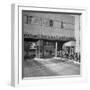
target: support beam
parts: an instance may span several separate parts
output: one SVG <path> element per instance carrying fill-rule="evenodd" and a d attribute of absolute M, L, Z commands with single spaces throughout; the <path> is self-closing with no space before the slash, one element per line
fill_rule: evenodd
<path fill-rule="evenodd" d="M 80 51 L 80 16 L 76 15 L 75 18 L 75 33 L 76 45 L 75 50 L 78 54 Z"/>
<path fill-rule="evenodd" d="M 37 50 L 36 48 L 36 59 L 38 57 Z"/>
<path fill-rule="evenodd" d="M 57 57 L 57 42 L 55 42 L 55 57 Z"/>
<path fill-rule="evenodd" d="M 41 57 L 44 57 L 44 47 L 43 40 L 40 40 L 40 52 L 41 50 L 40 54 L 41 52 Z"/>
<path fill-rule="evenodd" d="M 40 40 L 38 40 L 37 43 L 37 47 L 36 54 L 36 58 L 40 58 Z"/>
<path fill-rule="evenodd" d="M 43 43 L 42 48 L 43 58 L 44 56 L 44 40 Z"/>

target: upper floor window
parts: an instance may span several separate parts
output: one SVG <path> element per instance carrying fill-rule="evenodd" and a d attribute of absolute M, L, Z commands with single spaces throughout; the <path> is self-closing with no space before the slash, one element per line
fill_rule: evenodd
<path fill-rule="evenodd" d="M 52 27 L 53 25 L 53 20 L 50 20 L 49 22 L 49 26 Z"/>
<path fill-rule="evenodd" d="M 64 28 L 63 21 L 61 21 L 61 28 L 63 29 Z"/>
<path fill-rule="evenodd" d="M 32 20 L 33 16 L 25 16 L 27 17 L 26 20 L 26 24 L 31 24 L 32 22 Z"/>

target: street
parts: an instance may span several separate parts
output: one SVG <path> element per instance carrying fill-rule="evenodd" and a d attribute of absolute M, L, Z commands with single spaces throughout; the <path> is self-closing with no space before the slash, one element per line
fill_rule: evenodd
<path fill-rule="evenodd" d="M 25 62 L 24 63 L 24 71 L 23 74 L 24 72 L 24 77 L 34 77 L 49 76 L 57 76 L 72 75 L 80 75 L 80 64 L 76 64 L 64 61 L 58 60 L 52 59 L 54 60 L 40 60 L 42 61 L 38 60 L 29 60 Z"/>

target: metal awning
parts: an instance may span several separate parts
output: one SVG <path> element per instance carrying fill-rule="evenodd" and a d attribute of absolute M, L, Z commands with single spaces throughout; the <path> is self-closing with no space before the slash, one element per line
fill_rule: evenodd
<path fill-rule="evenodd" d="M 74 41 L 68 41 L 70 42 L 66 42 L 63 46 L 63 47 L 66 46 L 70 46 L 68 47 L 72 46 L 75 46 L 76 44 L 76 42 Z"/>
<path fill-rule="evenodd" d="M 49 40 L 54 41 L 68 41 L 72 40 L 75 41 L 75 38 L 73 37 L 63 37 L 65 36 L 60 37 L 54 36 L 50 36 L 38 35 L 26 34 L 24 34 L 24 38 L 28 38 L 37 39 Z"/>

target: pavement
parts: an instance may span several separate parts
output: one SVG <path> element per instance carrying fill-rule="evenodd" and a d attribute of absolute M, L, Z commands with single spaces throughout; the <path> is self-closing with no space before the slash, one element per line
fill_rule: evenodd
<path fill-rule="evenodd" d="M 28 60 L 24 62 L 24 66 L 23 75 L 25 77 L 36 77 L 51 76 L 59 76 L 74 75 L 80 75 L 80 64 L 75 63 L 71 62 L 69 62 L 59 59 L 54 58 L 48 59 L 37 59 L 37 58 L 33 60 Z"/>

